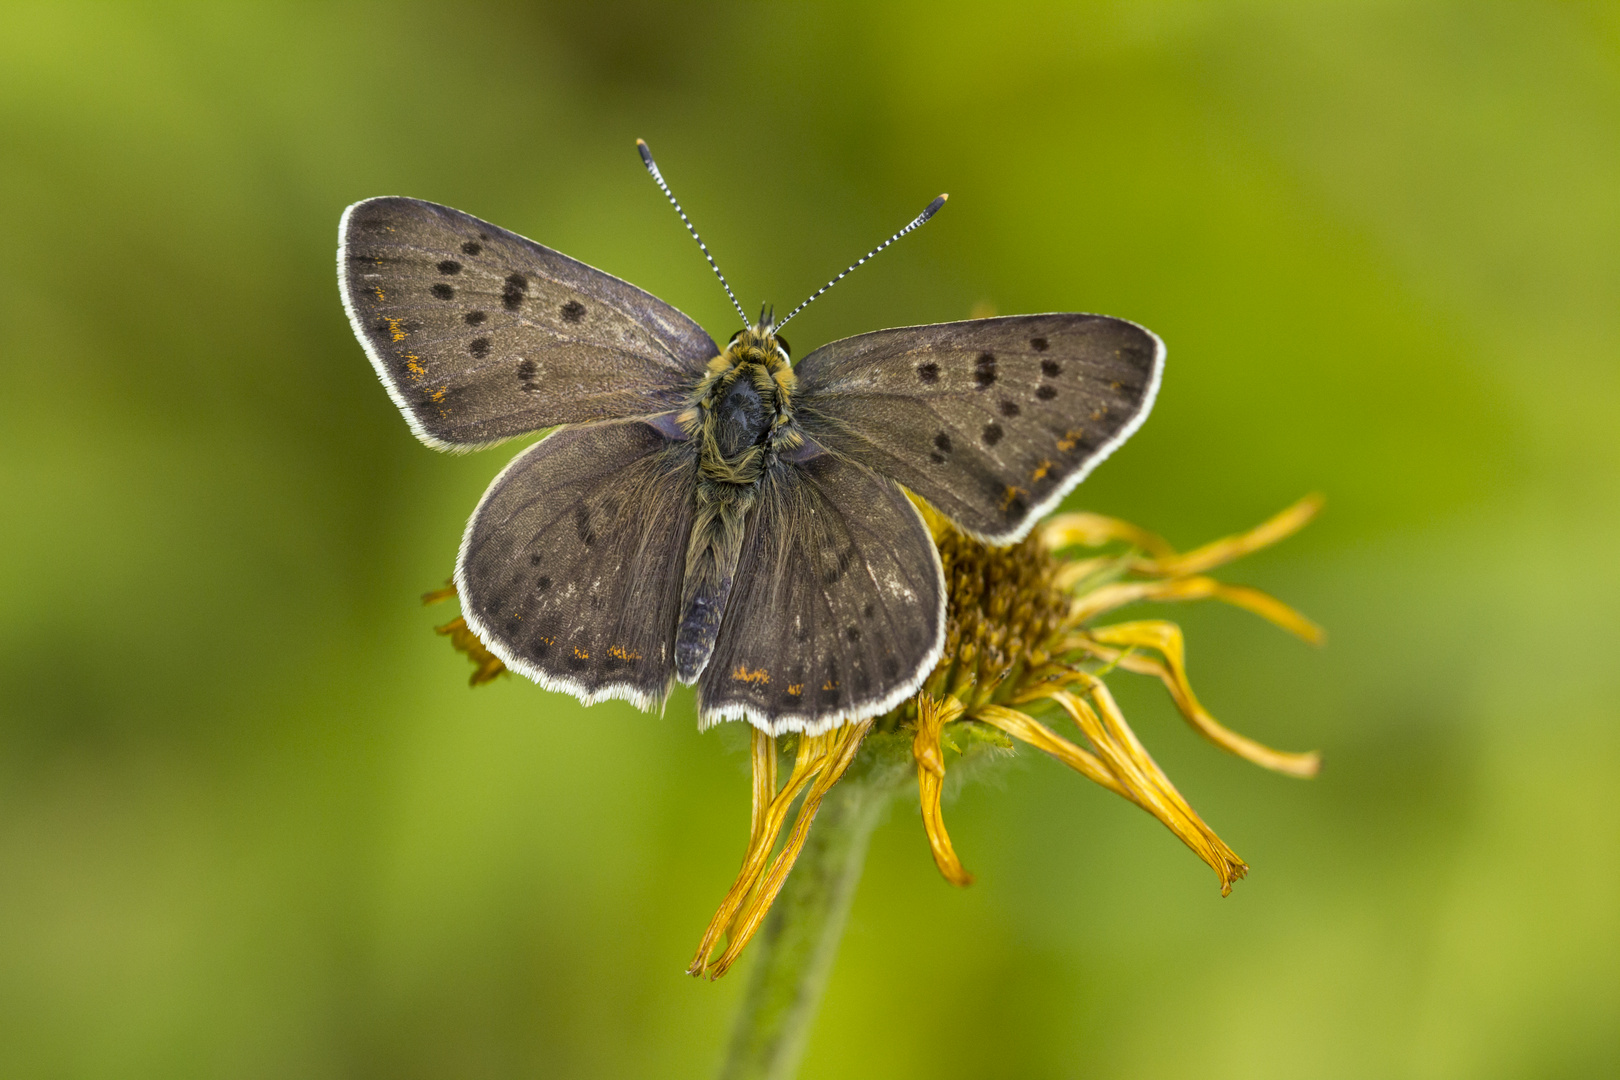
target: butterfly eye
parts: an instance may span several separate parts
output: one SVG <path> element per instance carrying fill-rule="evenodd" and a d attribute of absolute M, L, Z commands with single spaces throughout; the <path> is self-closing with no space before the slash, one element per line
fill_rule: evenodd
<path fill-rule="evenodd" d="M 783 353 L 791 359 L 791 348 L 786 339 L 779 335 L 774 336 L 775 344 L 781 349 Z"/>

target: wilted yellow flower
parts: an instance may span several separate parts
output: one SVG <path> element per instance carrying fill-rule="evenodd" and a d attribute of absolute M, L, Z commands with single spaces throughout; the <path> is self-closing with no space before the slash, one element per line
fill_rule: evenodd
<path fill-rule="evenodd" d="M 1225 895 L 1248 867 L 1192 809 L 1135 736 L 1104 680 L 1118 670 L 1156 677 L 1190 725 L 1217 745 L 1268 769 L 1306 778 L 1318 772 L 1318 755 L 1276 751 L 1225 728 L 1200 704 L 1187 678 L 1182 631 L 1165 619 L 1098 624 L 1099 618 L 1135 602 L 1216 599 L 1242 607 L 1315 644 L 1322 630 L 1285 604 L 1256 589 L 1219 582 L 1207 572 L 1291 535 L 1316 515 L 1322 500 L 1308 497 L 1256 528 L 1180 554 L 1159 536 L 1117 519 L 1086 513 L 1059 514 L 1018 545 L 995 549 L 968 537 L 920 502 L 940 552 L 950 595 L 946 643 L 941 660 L 914 698 L 889 713 L 814 736 L 752 734 L 752 823 L 742 867 L 711 921 L 688 971 L 717 978 L 730 968 L 764 921 L 802 850 L 823 799 L 859 758 L 911 761 L 915 766 L 922 820 L 935 863 L 946 880 L 963 887 L 973 881 L 953 847 L 940 809 L 948 755 L 984 743 L 1011 749 L 1015 740 L 1037 748 L 1152 814 L 1213 869 Z M 475 663 L 474 686 L 500 675 L 501 665 L 458 619 L 437 629 Z M 786 748 L 794 757 L 787 779 L 778 778 L 778 753 Z M 1060 733 L 1047 721 L 1068 722 L 1080 742 Z M 424 596 L 428 603 L 454 594 L 451 589 Z M 780 839 L 796 803 L 792 828 Z"/>

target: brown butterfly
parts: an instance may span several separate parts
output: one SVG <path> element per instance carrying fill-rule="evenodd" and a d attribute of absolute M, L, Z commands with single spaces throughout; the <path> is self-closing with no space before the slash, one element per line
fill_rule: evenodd
<path fill-rule="evenodd" d="M 936 548 L 907 488 L 969 533 L 995 545 L 1014 542 L 1144 422 L 1159 385 L 1166 350 L 1152 332 L 1119 318 L 1067 313 L 994 318 L 876 331 L 824 345 L 794 365 L 780 326 L 767 311 L 750 321 L 725 285 L 745 324 L 722 349 L 694 322 L 659 298 L 553 250 L 452 208 L 410 198 L 373 198 L 349 206 L 340 220 L 339 282 L 347 314 L 377 373 L 418 439 L 437 449 L 465 452 L 546 428 L 557 429 L 518 455 L 490 486 L 467 525 L 455 572 L 467 624 L 508 667 L 588 703 L 621 697 L 647 709 L 663 701 L 675 680 L 696 684 L 702 724 L 743 717 L 767 732 L 814 732 L 887 711 L 914 693 L 940 656 L 945 632 L 945 584 Z M 945 197 L 817 292 L 805 304 L 940 209 Z M 637 142 L 648 171 L 680 212 L 644 143 Z"/>

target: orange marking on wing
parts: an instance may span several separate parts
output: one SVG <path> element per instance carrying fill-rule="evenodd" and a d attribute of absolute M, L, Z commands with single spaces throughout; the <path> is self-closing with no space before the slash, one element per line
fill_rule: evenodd
<path fill-rule="evenodd" d="M 733 680 L 763 685 L 770 682 L 768 673 L 764 668 L 751 670 L 742 663 L 730 674 Z"/>
<path fill-rule="evenodd" d="M 787 688 L 787 693 L 791 696 L 801 696 L 803 689 L 803 683 L 796 683 L 794 684 L 790 684 Z"/>
<path fill-rule="evenodd" d="M 573 651 L 573 655 L 577 658 L 584 660 L 589 660 L 589 653 L 576 647 Z"/>
<path fill-rule="evenodd" d="M 401 326 L 402 318 L 383 316 L 388 323 L 393 342 L 398 342 L 403 340 L 409 335 Z"/>
<path fill-rule="evenodd" d="M 1038 482 L 1044 478 L 1051 470 L 1054 464 L 1051 460 L 1043 460 L 1034 471 L 1032 475 L 1032 482 Z"/>
<path fill-rule="evenodd" d="M 386 300 L 385 292 L 381 286 L 374 286 L 373 290 L 379 302 L 385 302 Z"/>
<path fill-rule="evenodd" d="M 838 686 L 838 681 L 830 679 L 822 685 L 821 689 L 824 691 L 829 691 L 836 690 Z"/>
<path fill-rule="evenodd" d="M 1073 429 L 1066 432 L 1064 437 L 1058 441 L 1057 446 L 1060 451 L 1068 452 L 1073 449 L 1085 435 L 1084 429 Z"/>
<path fill-rule="evenodd" d="M 1005 490 L 1002 499 L 1000 509 L 1004 512 L 1010 509 L 1013 505 L 1020 497 L 1028 495 L 1028 492 L 1021 488 L 1014 486 L 1008 486 Z"/>
<path fill-rule="evenodd" d="M 609 655 L 617 659 L 624 661 L 630 661 L 642 659 L 642 654 L 630 652 L 620 646 L 614 646 L 609 649 Z"/>

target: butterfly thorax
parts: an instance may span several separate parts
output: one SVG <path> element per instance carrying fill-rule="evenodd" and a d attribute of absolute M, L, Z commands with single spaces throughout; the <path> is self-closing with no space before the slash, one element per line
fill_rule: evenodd
<path fill-rule="evenodd" d="M 755 503 L 759 480 L 779 452 L 797 447 L 803 441 L 793 424 L 792 403 L 796 380 L 785 350 L 765 326 L 740 332 L 710 364 L 677 421 L 698 444 L 698 474 L 692 531 L 688 545 L 681 617 L 676 639 L 677 676 L 688 683 L 700 674 L 712 651 L 739 558 L 749 513 Z"/>
<path fill-rule="evenodd" d="M 705 374 L 692 393 L 689 405 L 676 420 L 698 443 L 701 476 L 719 483 L 752 484 L 774 452 L 791 449 L 803 441 L 792 424 L 796 379 L 785 349 L 766 327 L 740 331 L 721 354 L 710 361 Z"/>

